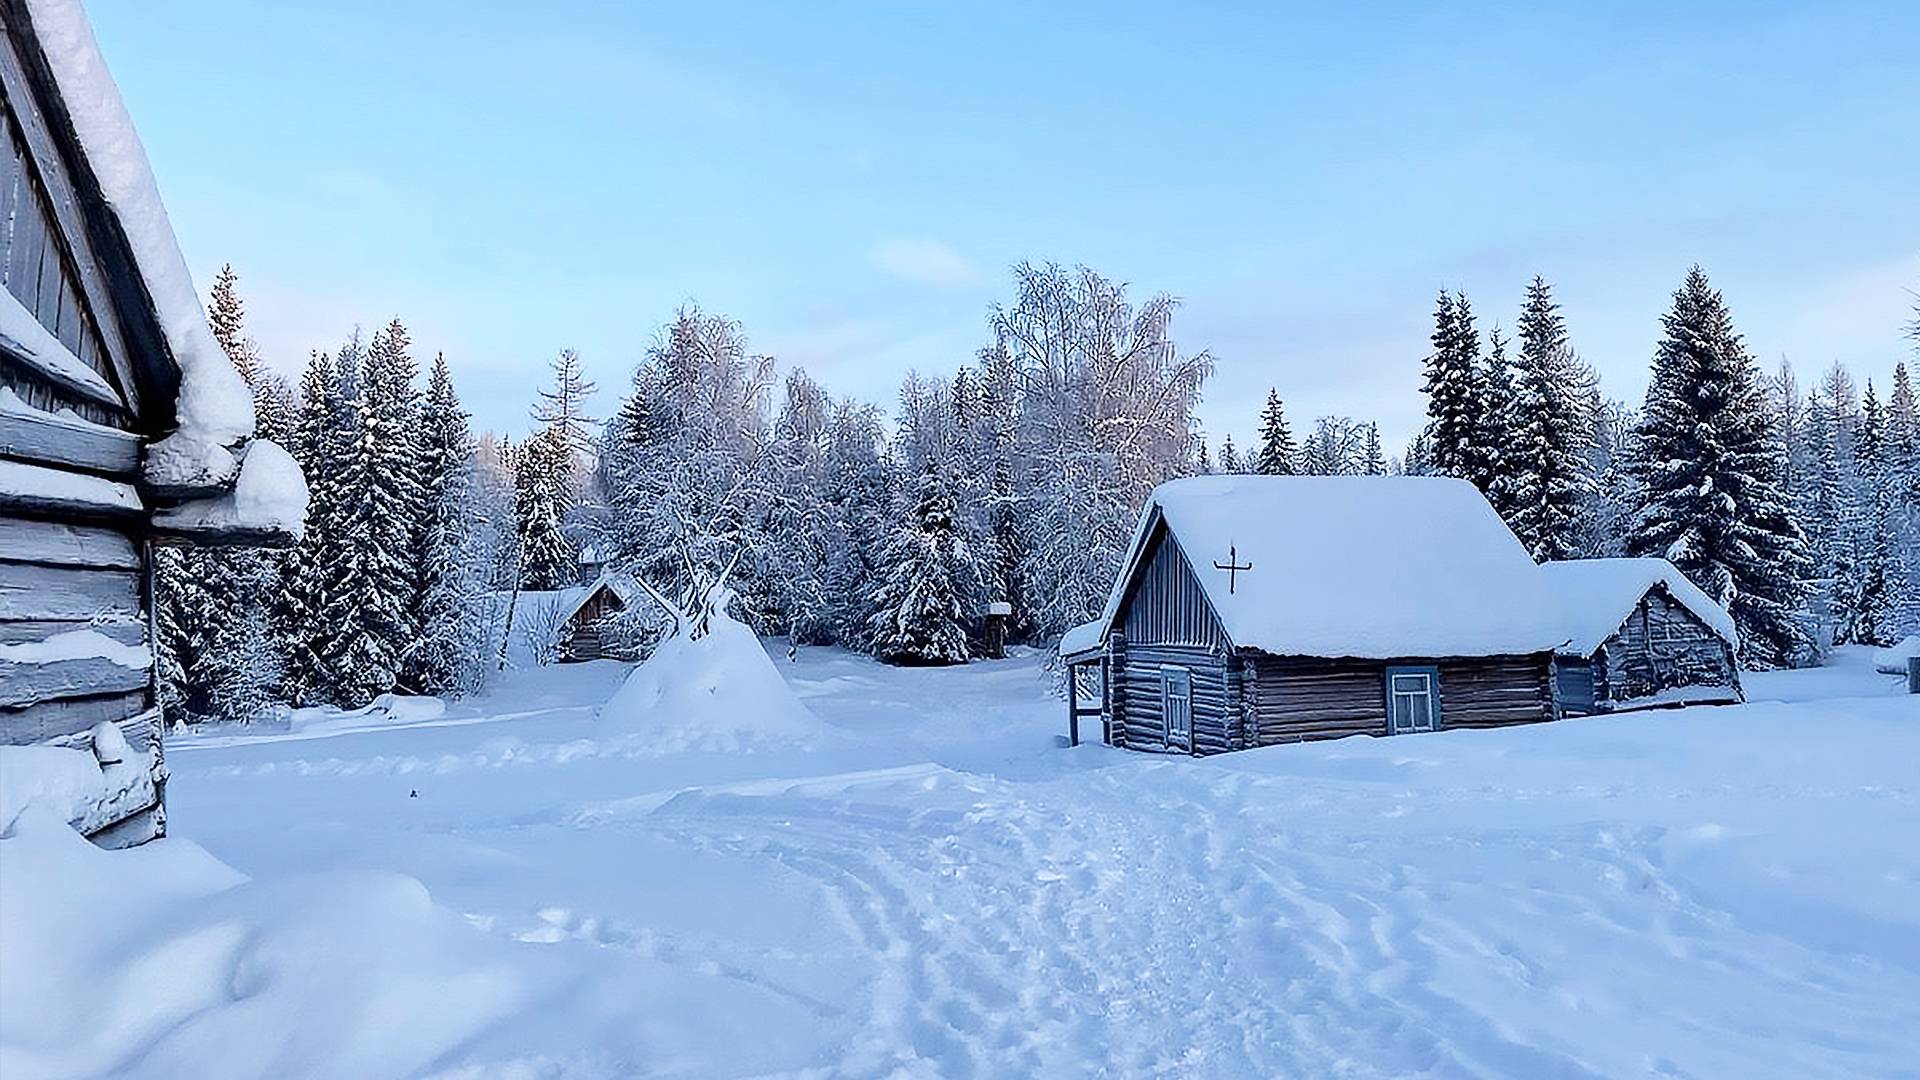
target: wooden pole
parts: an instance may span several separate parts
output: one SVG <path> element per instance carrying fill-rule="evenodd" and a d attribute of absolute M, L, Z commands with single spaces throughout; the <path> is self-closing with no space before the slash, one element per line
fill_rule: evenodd
<path fill-rule="evenodd" d="M 1914 656 L 1908 658 L 1908 693 L 1913 694 L 1920 694 L 1920 656 Z"/>

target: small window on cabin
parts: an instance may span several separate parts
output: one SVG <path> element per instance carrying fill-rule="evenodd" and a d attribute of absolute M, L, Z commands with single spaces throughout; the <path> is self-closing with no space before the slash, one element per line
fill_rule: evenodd
<path fill-rule="evenodd" d="M 1183 667 L 1167 666 L 1161 668 L 1161 698 L 1165 742 L 1168 747 L 1190 748 L 1192 720 L 1191 699 L 1191 672 Z"/>
<path fill-rule="evenodd" d="M 1386 673 L 1388 705 L 1389 734 L 1435 731 L 1439 725 L 1438 672 L 1430 668 L 1388 668 Z"/>

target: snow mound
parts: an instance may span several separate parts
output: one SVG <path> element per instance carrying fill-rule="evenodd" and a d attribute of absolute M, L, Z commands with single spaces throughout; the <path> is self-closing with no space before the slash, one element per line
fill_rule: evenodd
<path fill-rule="evenodd" d="M 1911 657 L 1920 656 L 1920 635 L 1913 635 L 1894 645 L 1876 650 L 1873 659 L 1875 668 L 1879 673 L 1906 675 L 1908 668 L 1908 661 Z"/>
<path fill-rule="evenodd" d="M 157 1076 L 400 1076 L 424 1069 L 542 992 L 497 944 L 433 903 L 418 880 L 384 872 L 333 872 L 255 883 L 187 841 L 171 839 L 124 851 L 103 851 L 81 838 L 48 807 L 35 805 L 0 837 L 0 956 L 0 1075 L 11 1079 L 132 1073 Z"/>
<path fill-rule="evenodd" d="M 811 743 L 829 730 L 792 690 L 750 628 L 716 612 L 705 635 L 694 641 L 678 635 L 662 642 L 652 655 L 631 673 L 602 709 L 599 718 L 606 727 L 626 733 L 659 737 L 664 743 L 691 748 L 722 750 L 745 749 L 760 743 Z"/>
<path fill-rule="evenodd" d="M 88 802 L 98 798 L 103 785 L 102 769 L 94 755 L 83 750 L 49 746 L 0 746 L 0 831 L 6 830 L 31 804 L 45 807 L 64 824 L 80 816 Z"/>

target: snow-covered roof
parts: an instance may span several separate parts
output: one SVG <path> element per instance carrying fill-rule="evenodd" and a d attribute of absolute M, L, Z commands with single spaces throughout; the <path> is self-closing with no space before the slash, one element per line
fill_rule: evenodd
<path fill-rule="evenodd" d="M 171 227 L 146 154 L 97 45 L 80 0 L 27 0 L 35 37 L 45 57 L 74 132 L 109 209 L 120 226 L 181 380 L 175 407 L 178 430 L 149 450 L 149 481 L 160 487 L 203 487 L 229 483 L 238 471 L 238 458 L 226 453 L 251 436 L 255 424 L 250 389 L 214 338 Z"/>
<path fill-rule="evenodd" d="M 630 605 L 642 593 L 638 585 L 628 574 L 607 572 L 588 585 L 570 587 L 557 592 L 563 619 L 570 621 L 602 587 L 608 588 L 619 598 L 623 605 Z"/>
<path fill-rule="evenodd" d="M 1064 634 L 1059 645 L 1058 650 L 1060 657 L 1073 657 L 1096 650 L 1102 641 L 1105 622 L 1097 619 L 1073 627 Z"/>
<path fill-rule="evenodd" d="M 1570 655 L 1590 655 L 1618 630 L 1649 590 L 1660 585 L 1682 606 L 1704 622 L 1729 645 L 1738 646 L 1738 634 L 1732 616 L 1663 558 L 1611 558 L 1549 562 L 1538 568 L 1551 593 L 1566 643 L 1560 650 Z"/>
<path fill-rule="evenodd" d="M 1207 598 L 1233 645 L 1281 655 L 1380 658 L 1503 655 L 1550 651 L 1563 640 L 1533 560 L 1477 490 L 1465 481 L 1437 477 L 1193 476 L 1156 487 L 1143 513 L 1126 563 L 1099 623 L 1109 627 L 1159 522 L 1163 522 L 1190 562 Z M 1233 575 L 1213 567 L 1231 554 L 1243 568 Z"/>

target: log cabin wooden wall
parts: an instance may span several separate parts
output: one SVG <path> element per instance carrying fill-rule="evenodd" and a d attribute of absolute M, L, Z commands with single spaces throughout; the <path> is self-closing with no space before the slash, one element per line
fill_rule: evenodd
<path fill-rule="evenodd" d="M 1549 654 L 1457 659 L 1406 658 L 1391 661 L 1267 656 L 1248 654 L 1244 694 L 1252 724 L 1246 735 L 1247 745 L 1267 745 L 1350 736 L 1388 734 L 1385 689 L 1386 668 L 1401 665 L 1434 665 L 1440 670 L 1441 728 L 1493 727 L 1555 719 L 1558 715 Z"/>
<path fill-rule="evenodd" d="M 1738 687 L 1738 669 L 1731 647 L 1706 623 L 1672 598 L 1664 587 L 1651 588 L 1619 628 L 1597 651 L 1592 666 L 1596 705 L 1616 704 L 1682 687 Z"/>

